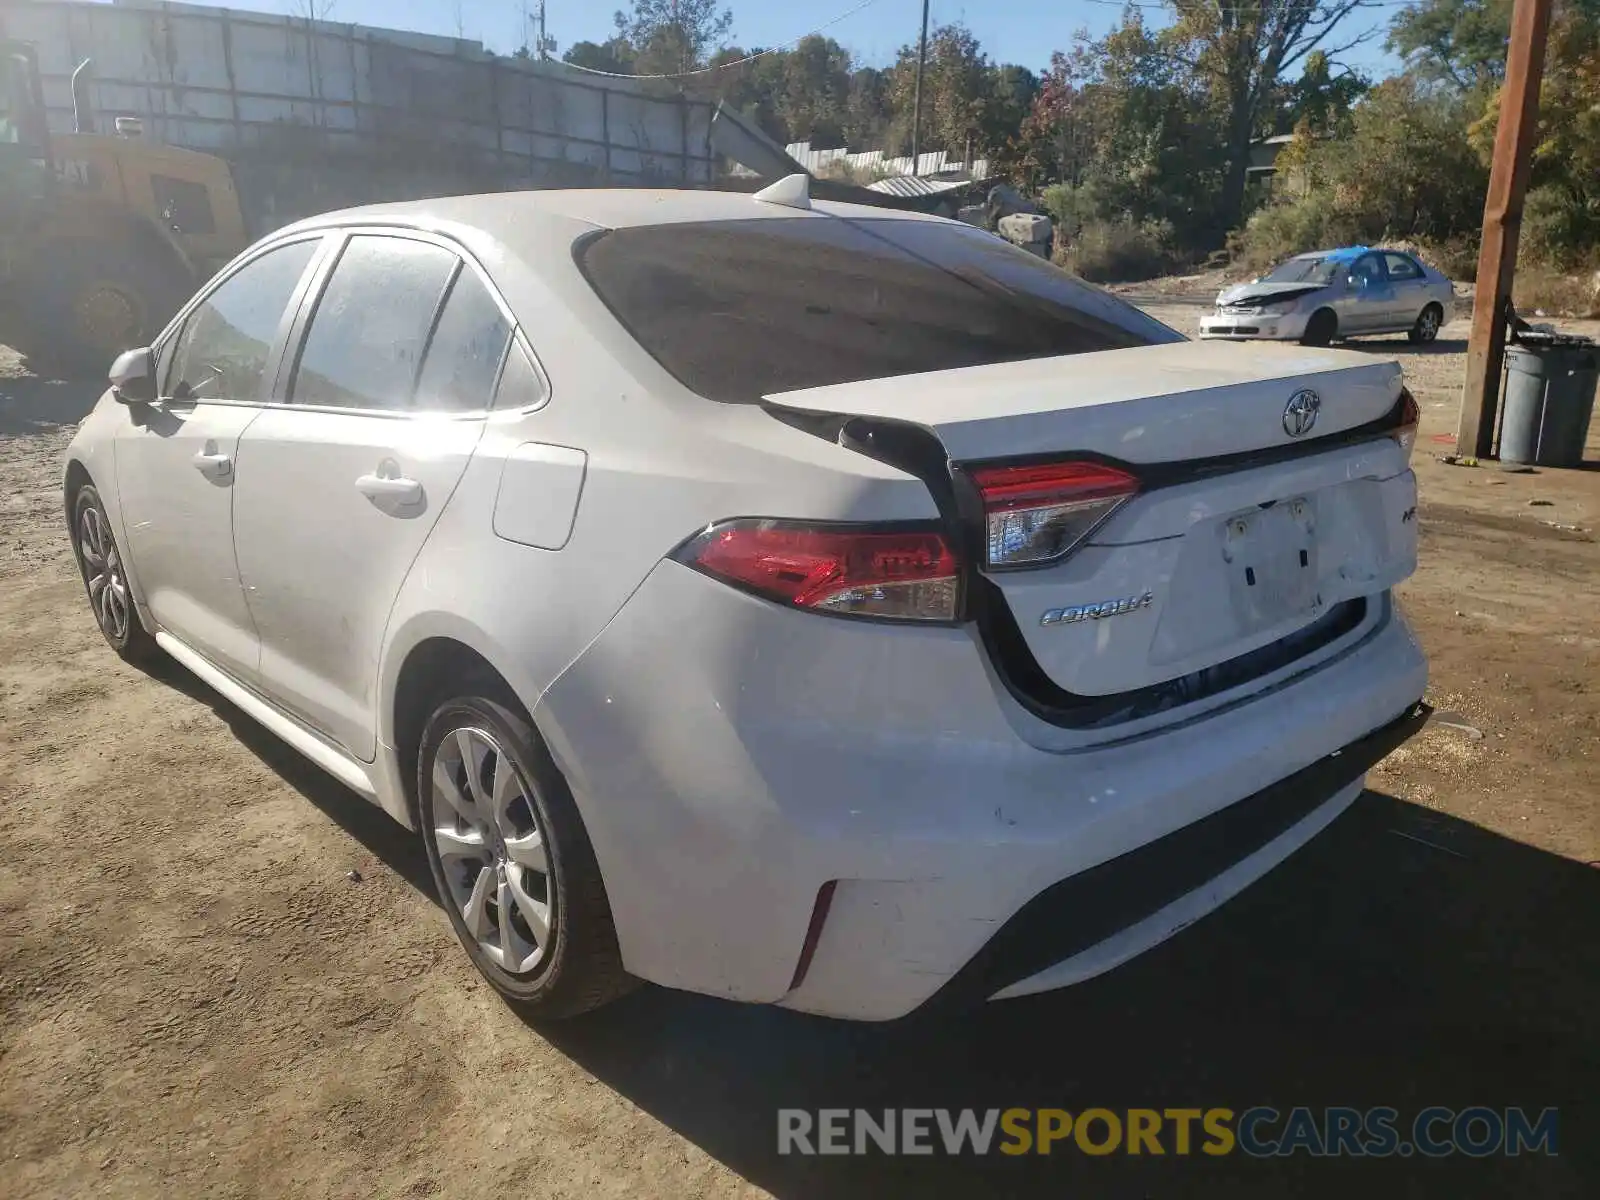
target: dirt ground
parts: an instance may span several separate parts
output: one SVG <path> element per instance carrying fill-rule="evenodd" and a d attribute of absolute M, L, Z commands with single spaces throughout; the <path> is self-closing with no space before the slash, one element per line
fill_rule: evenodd
<path fill-rule="evenodd" d="M 1435 725 L 1369 776 L 1370 790 L 1325 835 L 1226 908 L 1130 966 L 1066 993 L 1011 1003 L 930 1028 L 855 1027 L 648 988 L 606 1011 L 555 1029 L 527 1027 L 476 981 L 434 902 L 418 846 L 378 811 L 318 773 L 176 668 L 155 678 L 122 666 L 95 632 L 60 520 L 59 455 L 96 389 L 30 378 L 0 350 L 0 1193 L 10 1197 L 136 1196 L 972 1196 L 1599 1195 L 1600 1103 L 1600 471 L 1514 473 L 1443 465 L 1463 363 L 1463 322 L 1426 351 L 1390 339 L 1361 347 L 1403 360 L 1425 415 L 1420 444 L 1422 566 L 1403 598 L 1433 661 L 1431 700 L 1482 735 Z M 1560 1106 L 1559 1157 L 1381 1161 L 1223 1158 L 795 1159 L 776 1155 L 777 1107 L 1248 1106 Z M 1173 293 L 1149 298 L 1157 314 L 1192 332 L 1199 308 Z"/>

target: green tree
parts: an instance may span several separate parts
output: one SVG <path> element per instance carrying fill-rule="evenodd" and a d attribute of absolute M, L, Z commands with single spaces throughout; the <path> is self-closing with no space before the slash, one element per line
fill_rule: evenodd
<path fill-rule="evenodd" d="M 943 149 L 959 157 L 964 155 L 968 145 L 984 145 L 984 116 L 988 98 L 989 64 L 975 37 L 963 24 L 939 26 L 929 34 L 922 89 L 921 151 Z M 894 135 L 899 146 L 909 147 L 913 121 L 918 52 L 916 45 L 902 46 L 896 63 L 889 71 L 889 96 L 894 116 Z"/>
<path fill-rule="evenodd" d="M 714 49 L 724 43 L 732 28 L 732 13 L 725 8 L 719 9 L 717 0 L 633 0 L 630 12 L 615 12 L 614 19 L 618 37 L 626 40 L 636 51 L 635 69 L 638 74 L 671 74 L 688 72 L 704 66 Z"/>
<path fill-rule="evenodd" d="M 1066 190 L 1055 192 L 1053 209 L 1068 231 L 1098 223 L 1161 225 L 1170 229 L 1180 243 L 1195 247 L 1210 234 L 1221 189 L 1223 154 L 1210 95 L 1188 68 L 1164 51 L 1160 33 L 1148 29 L 1138 11 L 1130 11 L 1121 24 L 1097 41 L 1082 37 L 1072 52 L 1055 56 L 1019 136 L 1021 169 L 1036 185 L 1057 179 Z"/>
<path fill-rule="evenodd" d="M 1015 157 L 1023 124 L 1027 118 L 1040 91 L 1041 84 L 1038 76 L 1028 68 L 1014 64 L 1004 64 L 990 69 L 987 82 L 987 101 L 982 114 L 982 148 L 991 152 L 1004 152 L 1009 159 Z"/>
<path fill-rule="evenodd" d="M 1313 134 L 1327 136 L 1345 132 L 1350 126 L 1352 105 L 1369 89 L 1368 81 L 1348 68 L 1335 75 L 1332 63 L 1322 51 L 1316 51 L 1306 57 L 1304 70 L 1299 80 L 1282 88 L 1281 113 L 1276 122 L 1276 132 L 1289 132 L 1304 129 Z"/>
<path fill-rule="evenodd" d="M 1370 30 L 1339 38 L 1334 35 L 1352 14 L 1372 6 L 1376 0 L 1257 0 L 1245 5 L 1238 0 L 1165 0 L 1175 20 L 1156 37 L 1157 53 L 1193 75 L 1194 83 L 1204 87 L 1215 105 L 1225 166 L 1213 229 L 1213 240 L 1219 243 L 1227 230 L 1237 227 L 1243 215 L 1251 144 L 1269 129 L 1284 77 L 1319 49 L 1330 60 L 1374 36 Z"/>
<path fill-rule="evenodd" d="M 782 143 L 808 139 L 822 146 L 845 145 L 852 81 L 850 52 L 833 39 L 813 36 L 803 39 L 793 50 L 764 53 L 730 46 L 712 55 L 709 66 L 726 68 L 707 78 L 708 93 L 753 117 L 770 136 Z"/>
<path fill-rule="evenodd" d="M 1558 0 L 1551 22 L 1540 101 L 1538 133 L 1523 226 L 1525 244 L 1534 257 L 1566 269 L 1600 263 L 1600 0 Z M 1490 161 L 1499 112 L 1499 87 L 1475 87 L 1468 95 L 1478 102 L 1479 117 L 1470 135 L 1483 162 Z"/>
<path fill-rule="evenodd" d="M 1335 244 L 1399 239 L 1443 241 L 1477 231 L 1488 177 L 1485 164 L 1471 143 L 1467 130 L 1473 108 L 1467 97 L 1433 87 L 1407 73 L 1381 82 L 1351 112 L 1351 127 L 1345 136 L 1329 139 L 1300 139 L 1278 159 L 1280 177 L 1293 172 L 1298 185 L 1252 216 L 1241 240 L 1253 265 L 1263 265 L 1298 252 Z"/>
<path fill-rule="evenodd" d="M 633 46 L 623 37 L 614 37 L 601 44 L 585 40 L 574 44 L 561 56 L 564 62 L 580 67 L 617 74 L 632 74 L 635 56 Z"/>
<path fill-rule="evenodd" d="M 834 39 L 813 35 L 803 39 L 789 52 L 776 57 L 778 72 L 776 106 L 778 114 L 794 140 L 808 140 L 820 146 L 844 146 L 851 77 L 851 55 Z"/>
<path fill-rule="evenodd" d="M 888 72 L 869 67 L 861 67 L 852 72 L 846 97 L 843 128 L 845 143 L 853 149 L 888 149 L 891 123 L 893 118 L 889 96 Z"/>
<path fill-rule="evenodd" d="M 1387 43 L 1389 49 L 1402 57 L 1411 73 L 1424 81 L 1449 83 L 1462 90 L 1496 84 L 1503 77 L 1509 31 L 1512 0 L 1422 0 L 1396 13 L 1390 25 Z"/>

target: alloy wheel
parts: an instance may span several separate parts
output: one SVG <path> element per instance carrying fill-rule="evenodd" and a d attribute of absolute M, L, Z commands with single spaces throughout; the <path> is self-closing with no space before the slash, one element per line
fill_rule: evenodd
<path fill-rule="evenodd" d="M 1435 310 L 1430 307 L 1420 315 L 1418 323 L 1418 331 L 1420 339 L 1425 342 L 1433 340 L 1439 331 L 1439 317 Z"/>
<path fill-rule="evenodd" d="M 114 642 L 119 643 L 125 639 L 129 631 L 130 608 L 127 584 L 119 554 L 99 505 L 85 504 L 79 520 L 79 549 L 91 603 L 102 631 Z"/>
<path fill-rule="evenodd" d="M 531 787 L 489 731 L 469 725 L 449 732 L 435 754 L 431 780 L 434 843 L 449 896 L 468 932 L 488 959 L 513 975 L 532 971 L 542 962 L 553 938 L 555 917 L 554 892 L 543 831 L 538 820 Z"/>

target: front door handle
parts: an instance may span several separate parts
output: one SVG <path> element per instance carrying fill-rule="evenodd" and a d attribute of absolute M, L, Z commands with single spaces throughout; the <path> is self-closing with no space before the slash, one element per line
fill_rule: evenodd
<path fill-rule="evenodd" d="M 420 481 L 407 478 L 366 474 L 359 477 L 355 482 L 356 489 L 370 498 L 391 500 L 403 503 L 415 503 L 421 500 L 423 490 Z"/>
<path fill-rule="evenodd" d="M 231 474 L 232 466 L 231 456 L 225 453 L 201 451 L 195 454 L 191 460 L 196 469 L 209 478 L 217 479 L 226 477 Z"/>

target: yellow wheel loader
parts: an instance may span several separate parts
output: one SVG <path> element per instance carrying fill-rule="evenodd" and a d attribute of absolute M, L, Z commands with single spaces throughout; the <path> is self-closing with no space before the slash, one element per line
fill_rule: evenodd
<path fill-rule="evenodd" d="M 36 57 L 28 44 L 0 40 L 0 341 L 56 372 L 102 372 L 120 350 L 148 343 L 199 285 L 249 242 L 229 164 L 222 158 L 147 141 L 138 118 L 116 117 L 111 132 L 97 130 L 88 99 L 86 60 L 73 75 L 74 133 L 51 136 Z"/>

